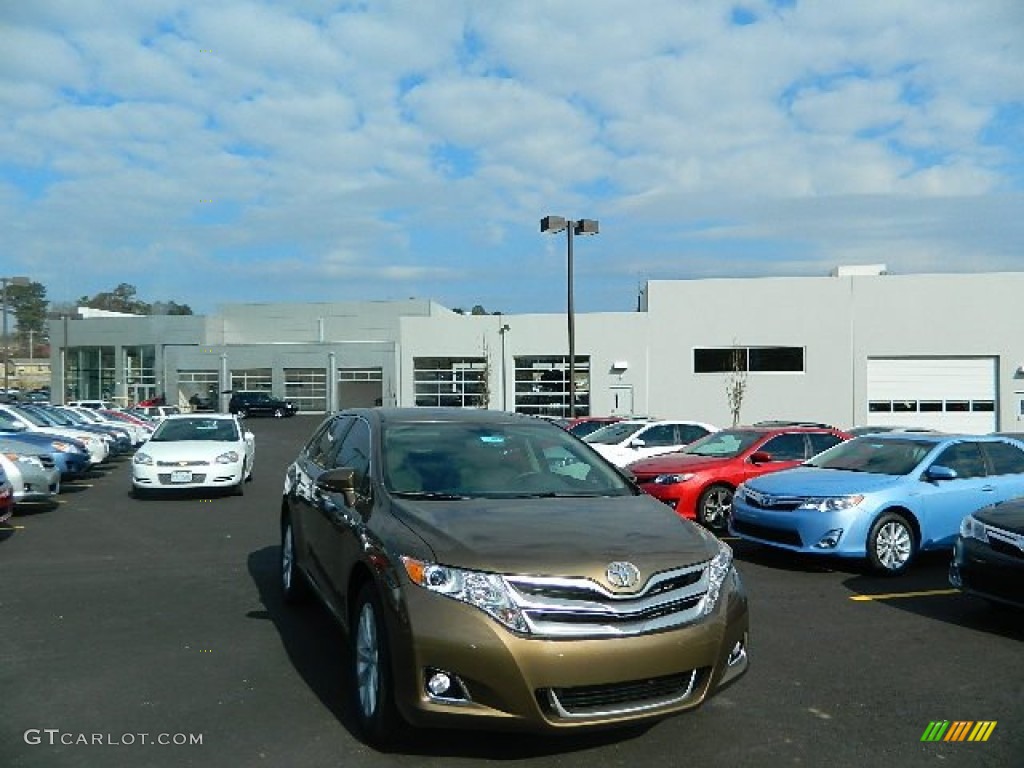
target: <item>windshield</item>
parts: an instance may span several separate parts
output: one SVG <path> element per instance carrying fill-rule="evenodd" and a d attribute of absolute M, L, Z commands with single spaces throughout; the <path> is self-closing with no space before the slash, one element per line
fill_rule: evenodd
<path fill-rule="evenodd" d="M 647 425 L 647 422 L 618 422 L 603 427 L 582 438 L 585 442 L 595 444 L 618 444 L 626 440 Z"/>
<path fill-rule="evenodd" d="M 876 436 L 862 436 L 837 445 L 807 461 L 804 465 L 828 469 L 854 471 L 890 475 L 906 475 L 914 470 L 935 446 L 935 443 L 910 439 L 880 439 Z"/>
<path fill-rule="evenodd" d="M 47 427 L 54 425 L 50 422 L 45 420 L 36 414 L 23 409 L 14 409 L 15 413 L 22 418 L 39 427 Z"/>
<path fill-rule="evenodd" d="M 596 454 L 562 429 L 548 424 L 520 423 L 485 424 L 465 422 L 416 423 L 385 425 L 382 448 L 385 486 L 397 496 L 429 498 L 481 498 L 571 496 L 626 496 L 636 492 L 626 479 Z"/>
<path fill-rule="evenodd" d="M 238 432 L 234 420 L 224 419 L 196 418 L 167 419 L 156 429 L 151 437 L 149 442 L 206 441 L 218 441 L 235 442 L 239 440 Z"/>
<path fill-rule="evenodd" d="M 729 458 L 736 457 L 763 438 L 764 433 L 750 430 L 725 430 L 707 435 L 679 452 L 684 454 L 708 457 Z"/>

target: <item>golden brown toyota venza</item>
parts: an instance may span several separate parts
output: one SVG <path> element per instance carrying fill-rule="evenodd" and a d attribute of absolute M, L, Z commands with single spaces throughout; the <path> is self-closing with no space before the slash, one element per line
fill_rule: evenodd
<path fill-rule="evenodd" d="M 403 725 L 509 727 L 554 731 L 635 723 L 692 708 L 747 670 L 748 604 L 728 546 L 641 491 L 588 446 L 555 425 L 530 417 L 477 409 L 352 409 L 327 417 L 286 472 L 281 517 L 282 588 L 289 603 L 313 591 L 339 620 L 351 637 L 354 710 L 365 740 L 383 746 Z"/>

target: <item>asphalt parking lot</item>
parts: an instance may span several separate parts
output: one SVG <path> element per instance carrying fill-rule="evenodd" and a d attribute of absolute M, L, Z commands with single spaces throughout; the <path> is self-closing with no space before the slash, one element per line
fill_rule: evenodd
<path fill-rule="evenodd" d="M 279 598 L 277 518 L 284 469 L 319 419 L 302 415 L 291 420 L 250 419 L 257 446 L 256 472 L 243 497 L 134 500 L 129 496 L 129 460 L 121 459 L 82 482 L 66 484 L 58 505 L 39 505 L 14 518 L 0 534 L 0 765 L 9 766 L 450 766 L 512 761 L 529 766 L 813 766 L 916 765 L 1017 766 L 1024 764 L 1024 614 L 992 610 L 985 603 L 951 592 L 945 574 L 948 556 L 927 557 L 904 578 L 884 580 L 840 563 L 799 560 L 733 542 L 751 602 L 751 670 L 743 679 L 697 711 L 644 728 L 564 738 L 443 731 L 421 734 L 402 751 L 384 755 L 369 750 L 353 738 L 343 692 L 345 638 L 316 604 L 287 610 Z M 997 722 L 986 742 L 921 742 L 926 727 L 934 720 Z"/>

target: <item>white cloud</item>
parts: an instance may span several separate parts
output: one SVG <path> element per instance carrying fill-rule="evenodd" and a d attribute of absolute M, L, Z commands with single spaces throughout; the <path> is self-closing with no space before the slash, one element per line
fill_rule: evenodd
<path fill-rule="evenodd" d="M 557 310 L 564 299 L 555 241 L 537 233 L 537 218 L 548 213 L 600 217 L 603 234 L 585 245 L 580 295 L 610 295 L 617 278 L 628 306 L 639 274 L 822 273 L 839 260 L 886 261 L 898 269 L 1021 268 L 1019 215 L 1009 213 L 1024 184 L 1024 6 L 1015 0 L 802 1 L 782 10 L 767 0 L 743 2 L 755 23 L 732 24 L 733 3 L 671 0 L 485 3 L 457 0 L 347 4 L 323 1 L 36 0 L 0 9 L 0 30 L 8 46 L 0 74 L 0 210 L 19 272 L 57 276 L 76 297 L 129 281 L 147 293 L 204 308 L 226 300 L 333 297 L 344 287 L 370 298 L 416 294 L 470 305 L 489 295 L 508 310 Z M 97 266 L 78 285 L 42 264 L 82 258 Z M 229 279 L 240 261 L 257 275 L 292 275 L 293 281 Z M 193 264 L 217 280 L 187 281 L 183 264 Z"/>

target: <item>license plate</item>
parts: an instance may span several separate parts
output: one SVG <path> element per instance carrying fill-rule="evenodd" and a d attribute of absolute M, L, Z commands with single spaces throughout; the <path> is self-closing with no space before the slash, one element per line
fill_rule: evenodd
<path fill-rule="evenodd" d="M 187 483 L 192 481 L 192 472 L 189 470 L 177 470 L 171 472 L 171 477 L 170 479 L 172 483 Z"/>

